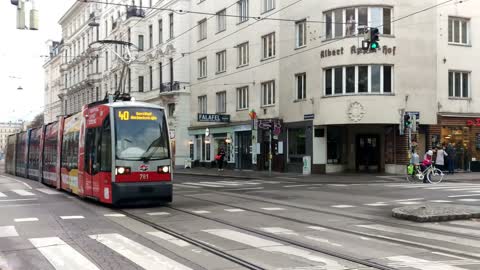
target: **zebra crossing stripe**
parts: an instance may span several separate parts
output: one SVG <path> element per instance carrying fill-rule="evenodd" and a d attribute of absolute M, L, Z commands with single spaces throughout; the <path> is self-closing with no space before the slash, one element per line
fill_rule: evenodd
<path fill-rule="evenodd" d="M 4 194 L 5 193 L 0 192 L 0 198 L 3 198 L 8 196 Z"/>
<path fill-rule="evenodd" d="M 440 269 L 445 270 L 466 270 L 465 268 L 461 268 L 453 266 L 440 262 L 431 261 L 422 259 L 420 259 L 408 256 L 395 256 L 391 257 L 386 258 L 393 262 L 394 262 L 398 263 L 404 267 L 410 267 L 415 269 L 426 270 L 436 270 Z"/>
<path fill-rule="evenodd" d="M 35 246 L 42 254 L 53 266 L 56 270 L 74 270 L 78 269 L 93 270 L 99 270 L 99 268 L 77 251 L 58 237 L 51 237 L 47 238 L 32 238 L 28 240 Z"/>
<path fill-rule="evenodd" d="M 108 234 L 90 235 L 89 237 L 97 241 L 143 268 L 147 270 L 169 269 L 170 270 L 192 270 L 192 269 L 169 258 L 153 250 L 134 241 L 119 234 L 113 233 L 115 234 Z"/>
<path fill-rule="evenodd" d="M 157 237 L 161 239 L 169 242 L 176 245 L 181 247 L 185 247 L 190 246 L 190 243 L 187 242 L 178 238 L 160 231 L 157 231 L 153 232 L 147 232 L 147 234 Z"/>
<path fill-rule="evenodd" d="M 37 190 L 43 193 L 50 195 L 56 195 L 61 194 L 60 192 L 50 189 L 46 188 L 37 188 Z"/>
<path fill-rule="evenodd" d="M 14 226 L 1 226 L 0 229 L 0 238 L 7 237 L 14 237 L 19 236 Z"/>
<path fill-rule="evenodd" d="M 35 196 L 35 194 L 25 190 L 19 189 L 15 189 L 11 190 L 11 191 L 21 196 Z"/>

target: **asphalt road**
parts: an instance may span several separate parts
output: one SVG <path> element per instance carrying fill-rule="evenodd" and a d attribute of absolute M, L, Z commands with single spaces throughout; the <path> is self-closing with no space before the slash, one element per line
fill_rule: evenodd
<path fill-rule="evenodd" d="M 307 183 L 293 179 L 247 180 L 215 177 L 175 176 L 174 201 L 171 205 L 121 209 L 111 208 L 45 187 L 37 182 L 0 174 L 0 269 L 220 269 L 399 269 L 444 270 L 480 269 L 480 220 L 474 220 L 427 224 L 414 223 L 391 218 L 391 208 L 424 203 L 462 204 L 480 206 L 480 183 L 447 183 L 436 185 L 411 184 L 402 182 L 380 183 L 373 177 L 371 183 L 363 181 L 357 184 L 335 184 Z"/>

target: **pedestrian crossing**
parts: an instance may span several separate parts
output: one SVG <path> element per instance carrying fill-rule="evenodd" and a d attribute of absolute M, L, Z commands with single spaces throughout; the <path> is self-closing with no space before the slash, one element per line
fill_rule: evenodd
<path fill-rule="evenodd" d="M 272 184 L 285 183 L 280 181 L 256 180 L 247 180 L 235 181 L 207 181 L 191 182 L 173 183 L 174 187 L 179 188 L 195 189 L 204 188 L 225 188 L 233 190 L 231 191 L 238 190 L 251 190 L 255 190 L 264 189 L 261 185 L 268 184 Z"/>
<path fill-rule="evenodd" d="M 89 249 L 84 249 L 70 239 L 57 236 L 31 237 L 19 235 L 15 226 L 2 226 L 0 230 L 0 237 L 14 239 L 30 243 L 33 249 L 49 262 L 54 269 L 59 270 L 82 269 L 91 270 L 104 269 L 90 252 L 97 252 L 98 248 L 102 247 L 122 257 L 133 265 L 143 269 L 152 270 L 156 269 L 189 270 L 196 268 L 170 252 L 166 253 L 161 251 L 167 245 L 174 245 L 183 255 L 194 250 L 192 244 L 167 233 L 156 230 L 146 231 L 139 235 L 146 235 L 147 239 L 156 240 L 151 242 L 117 232 L 109 232 L 97 234 L 87 234 Z M 200 229 L 192 231 L 196 239 L 211 246 L 224 250 L 228 247 L 234 246 L 239 251 L 234 254 L 244 260 L 262 266 L 267 269 L 327 269 L 331 270 L 364 269 L 354 263 L 314 251 L 305 249 L 272 239 L 265 236 L 261 236 L 235 229 L 218 227 L 214 228 Z M 474 253 L 480 246 L 480 240 L 467 238 L 473 232 L 478 232 L 480 222 L 473 220 L 468 221 L 455 221 L 443 223 L 432 228 L 464 234 L 466 238 L 449 236 L 442 234 L 413 230 L 377 224 L 346 225 L 359 229 L 363 232 L 382 237 L 393 237 L 409 236 L 420 242 L 424 239 L 432 241 L 453 243 L 457 246 L 472 249 Z M 432 251 L 429 255 L 425 253 L 414 255 L 410 251 L 409 255 L 393 254 L 378 258 L 378 263 L 384 264 L 397 268 L 403 268 L 423 270 L 443 269 L 448 270 L 480 269 L 480 260 L 467 259 L 444 252 Z M 311 226 L 293 228 L 261 227 L 255 228 L 270 234 L 291 238 L 298 242 L 304 242 L 321 247 L 341 251 L 345 251 L 346 246 L 359 245 L 365 245 L 361 241 L 373 241 L 372 238 L 361 236 L 358 243 L 353 242 L 349 239 L 335 239 L 331 230 L 321 227 Z M 5 269 L 10 269 L 9 258 L 3 258 L 0 252 L 0 265 Z M 107 263 L 108 259 L 114 259 L 109 257 L 100 261 Z M 211 255 L 203 254 L 211 257 L 202 257 L 212 259 Z"/>
<path fill-rule="evenodd" d="M 59 195 L 64 194 L 60 192 L 49 188 L 38 188 L 36 189 L 19 189 L 3 190 L 0 194 L 0 202 L 6 201 L 10 201 L 7 199 L 22 198 L 30 198 L 35 197 L 41 195 Z"/>

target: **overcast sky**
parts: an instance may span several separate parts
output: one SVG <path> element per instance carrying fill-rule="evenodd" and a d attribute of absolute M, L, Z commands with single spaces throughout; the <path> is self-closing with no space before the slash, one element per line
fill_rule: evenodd
<path fill-rule="evenodd" d="M 16 30 L 16 7 L 12 5 L 9 0 L 0 0 L 0 20 L 2 32 L 2 38 L 0 44 L 0 76 L 1 88 L 0 90 L 3 95 L 0 99 L 0 121 L 4 122 L 21 120 L 30 120 L 37 114 L 42 112 L 44 103 L 44 72 L 42 67 L 46 60 L 40 56 L 49 54 L 46 44 L 46 40 L 60 40 L 61 36 L 61 29 L 58 22 L 61 17 L 68 9 L 72 5 L 75 0 L 35 0 L 40 16 L 40 30 L 36 31 L 24 30 Z M 24 91 L 16 91 L 19 86 L 23 87 Z M 27 16 L 26 21 L 28 26 L 29 22 Z M 27 3 L 27 10 L 31 8 Z"/>

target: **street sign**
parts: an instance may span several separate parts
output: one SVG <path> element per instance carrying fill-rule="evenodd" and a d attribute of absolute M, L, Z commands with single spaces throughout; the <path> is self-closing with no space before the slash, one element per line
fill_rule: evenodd
<path fill-rule="evenodd" d="M 230 122 L 230 115 L 211 114 L 207 114 L 199 113 L 197 116 L 197 121 L 200 122 Z"/>
<path fill-rule="evenodd" d="M 311 120 L 315 119 L 315 114 L 305 114 L 304 116 L 304 120 Z"/>
<path fill-rule="evenodd" d="M 417 122 L 420 118 L 420 112 L 408 112 L 404 113 L 411 116 L 410 117 L 416 116 L 416 118 Z"/>
<path fill-rule="evenodd" d="M 272 124 L 271 120 L 258 120 L 258 128 L 263 129 L 268 129 L 272 128 Z"/>

